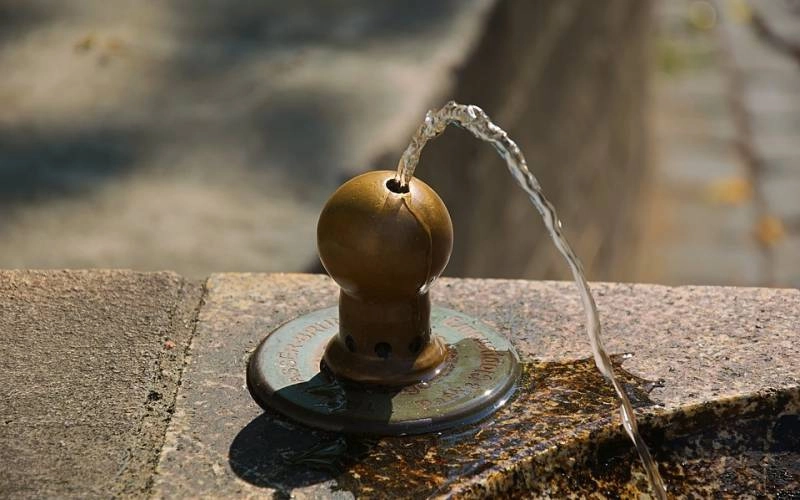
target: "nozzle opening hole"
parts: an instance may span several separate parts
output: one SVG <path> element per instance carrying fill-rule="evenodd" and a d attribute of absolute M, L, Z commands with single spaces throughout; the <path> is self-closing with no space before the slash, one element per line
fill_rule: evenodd
<path fill-rule="evenodd" d="M 409 192 L 409 188 L 408 185 L 402 186 L 400 182 L 395 178 L 391 178 L 386 183 L 386 187 L 392 192 L 398 194 L 404 194 Z"/>

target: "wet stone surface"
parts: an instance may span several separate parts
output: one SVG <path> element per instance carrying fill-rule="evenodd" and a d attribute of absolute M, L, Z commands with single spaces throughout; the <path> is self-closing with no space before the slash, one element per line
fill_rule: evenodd
<path fill-rule="evenodd" d="M 683 498 L 800 498 L 800 389 L 779 392 L 769 391 L 761 394 L 690 407 L 656 417 L 649 422 L 650 445 L 671 495 Z M 588 445 L 584 456 L 588 459 L 577 467 L 572 463 L 552 464 L 557 472 L 547 476 L 547 480 L 528 485 L 527 493 L 556 497 L 571 494 L 586 496 L 601 494 L 613 498 L 637 498 L 648 491 L 646 479 L 640 470 L 638 459 L 622 436 L 616 436 Z"/>
<path fill-rule="evenodd" d="M 423 435 L 386 438 L 365 437 L 315 431 L 291 423 L 281 416 L 268 412 L 255 420 L 237 436 L 229 451 L 230 464 L 240 478 L 254 485 L 273 488 L 287 496 L 297 485 L 334 480 L 336 488 L 353 493 L 358 498 L 386 493 L 403 498 L 424 498 L 457 490 L 459 481 L 479 473 L 492 474 L 512 466 L 512 462 L 554 453 L 571 440 L 584 438 L 612 424 L 610 417 L 616 408 L 613 391 L 602 379 L 590 359 L 571 363 L 531 363 L 526 366 L 516 395 L 505 407 L 479 424 L 448 431 Z M 648 383 L 619 371 L 638 407 L 652 405 L 645 392 Z M 293 439 L 298 435 L 305 435 L 306 439 Z"/>

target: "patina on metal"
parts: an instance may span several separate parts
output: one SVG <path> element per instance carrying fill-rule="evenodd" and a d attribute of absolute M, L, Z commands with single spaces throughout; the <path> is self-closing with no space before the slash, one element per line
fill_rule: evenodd
<path fill-rule="evenodd" d="M 519 374 L 518 358 L 509 342 L 490 328 L 459 312 L 431 306 L 429 289 L 448 263 L 453 241 L 452 223 L 444 203 L 429 186 L 415 178 L 402 190 L 394 183 L 394 171 L 379 171 L 362 174 L 341 186 L 332 196 L 321 213 L 318 225 L 318 247 L 321 261 L 332 278 L 341 286 L 338 308 L 320 310 L 287 323 L 268 336 L 253 354 L 248 367 L 248 385 L 255 400 L 264 408 L 272 408 L 311 426 L 337 431 L 394 434 L 429 432 L 482 419 L 501 405 L 509 398 Z"/>
<path fill-rule="evenodd" d="M 510 343 L 503 337 L 475 319 L 453 310 L 434 306 L 431 321 L 434 332 L 448 348 L 446 359 L 436 377 L 427 382 L 419 382 L 401 387 L 386 387 L 358 384 L 335 378 L 319 368 L 326 346 L 338 333 L 337 308 L 319 310 L 284 325 L 271 334 L 258 348 L 251 359 L 248 372 L 248 382 L 251 393 L 262 407 L 275 409 L 297 421 L 313 427 L 334 431 L 392 435 L 432 432 L 477 421 L 487 416 L 503 405 L 511 394 L 520 372 L 518 359 Z"/>
<path fill-rule="evenodd" d="M 441 340 L 431 336 L 429 287 L 445 268 L 452 250 L 453 232 L 449 214 L 443 202 L 431 188 L 422 182 L 413 182 L 406 192 L 394 192 L 390 186 L 395 174 L 387 170 L 360 175 L 341 186 L 332 196 L 323 209 L 318 222 L 318 248 L 321 261 L 329 274 L 341 287 L 339 306 L 340 332 L 329 345 L 325 355 L 325 363 L 336 376 L 354 381 L 391 386 L 403 386 L 433 377 L 444 361 L 447 352 Z"/>

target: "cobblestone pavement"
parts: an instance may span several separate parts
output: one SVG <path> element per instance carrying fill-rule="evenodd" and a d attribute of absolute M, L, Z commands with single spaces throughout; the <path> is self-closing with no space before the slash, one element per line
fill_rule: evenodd
<path fill-rule="evenodd" d="M 757 29 L 760 20 L 788 43 L 800 44 L 800 2 L 781 0 L 748 4 L 742 1 L 680 1 L 660 2 L 659 54 L 655 114 L 656 122 L 655 139 L 657 160 L 647 216 L 650 223 L 640 272 L 641 280 L 675 284 L 715 284 L 800 286 L 800 100 L 800 62 L 775 48 Z"/>

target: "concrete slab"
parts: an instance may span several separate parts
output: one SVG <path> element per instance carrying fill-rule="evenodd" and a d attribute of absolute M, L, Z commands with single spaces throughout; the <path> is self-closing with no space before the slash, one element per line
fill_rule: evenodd
<path fill-rule="evenodd" d="M 464 63 L 483 33 L 494 0 L 403 1 L 328 3 L 234 0 L 197 5 L 180 0 L 144 4 L 127 0 L 91 0 L 75 3 L 33 0 L 0 9 L 0 139 L 0 268 L 50 268 L 119 267 L 149 270 L 168 268 L 198 279 L 212 272 L 247 270 L 268 271 L 305 270 L 315 259 L 315 222 L 324 202 L 344 177 L 370 168 L 377 157 L 393 152 L 391 161 L 381 166 L 389 168 L 428 108 L 444 100 L 455 80 L 454 69 Z"/>
<path fill-rule="evenodd" d="M 0 498 L 79 498 L 142 497 L 147 493 L 172 407 L 202 287 L 173 273 L 138 273 L 127 271 L 0 271 L 0 334 L 3 352 L 0 368 Z"/>
<path fill-rule="evenodd" d="M 158 498 L 191 497 L 217 498 L 258 496 L 275 490 L 264 490 L 238 478 L 229 459 L 229 450 L 238 435 L 263 413 L 250 397 L 246 387 L 244 367 L 250 354 L 261 339 L 277 326 L 303 313 L 337 304 L 337 288 L 329 278 L 313 275 L 216 274 L 207 281 L 207 299 L 198 317 L 197 333 L 189 351 L 188 364 L 176 402 L 176 410 L 168 431 L 153 494 Z M 312 474 L 312 478 L 285 479 L 300 490 L 297 494 L 331 493 L 330 484 L 319 484 L 326 477 Z M 314 432 L 305 432 L 287 436 L 281 432 L 281 422 L 269 422 L 267 426 L 283 441 L 275 446 L 290 446 L 295 439 L 310 446 L 319 438 Z M 263 460 L 278 460 L 274 453 L 266 453 Z"/>
<path fill-rule="evenodd" d="M 556 436 L 587 431 L 580 419 L 583 410 L 600 419 L 615 413 L 613 398 L 590 364 L 575 361 L 590 355 L 577 294 L 571 283 L 494 280 L 440 280 L 431 292 L 435 303 L 463 311 L 490 324 L 509 337 L 534 373 L 548 368 L 540 363 L 575 363 L 569 370 L 588 366 L 594 390 L 604 398 L 591 410 L 565 409 L 564 418 L 546 425 L 534 425 L 532 415 L 562 401 L 574 401 L 575 393 L 555 398 L 545 386 L 559 377 L 547 377 L 523 391 L 507 410 L 475 430 L 410 439 L 354 440 L 301 427 L 262 410 L 251 400 L 245 385 L 245 363 L 259 341 L 277 326 L 306 312 L 336 304 L 337 288 L 328 277 L 313 275 L 218 274 L 211 277 L 176 404 L 176 411 L 167 433 L 153 492 L 157 498 L 186 497 L 220 498 L 274 496 L 286 498 L 370 496 L 408 497 L 460 491 L 488 478 L 515 475 L 528 464 L 532 453 L 557 444 Z M 666 410 L 771 389 L 797 388 L 800 382 L 795 360 L 800 359 L 800 336 L 797 313 L 800 308 L 800 291 L 748 288 L 682 287 L 618 284 L 594 284 L 609 352 L 634 354 L 623 366 L 634 375 L 650 380 L 663 379 L 665 385 L 649 395 Z M 456 444 L 463 436 L 476 434 L 468 448 Z"/>

